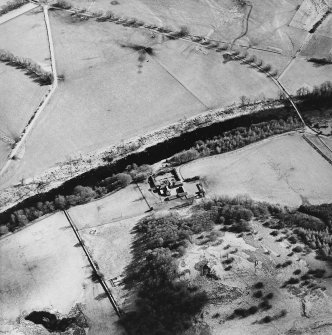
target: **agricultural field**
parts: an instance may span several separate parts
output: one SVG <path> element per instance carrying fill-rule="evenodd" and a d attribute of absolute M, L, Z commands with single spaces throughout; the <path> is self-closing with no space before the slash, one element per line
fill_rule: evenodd
<path fill-rule="evenodd" d="M 146 213 L 149 208 L 143 198 L 136 186 L 130 185 L 124 189 L 103 198 L 90 203 L 74 207 L 69 210 L 70 215 L 77 227 L 94 260 L 97 262 L 100 270 L 108 284 L 117 302 L 122 309 L 126 309 L 130 303 L 126 294 L 127 293 L 120 284 L 125 268 L 131 261 L 131 247 L 133 235 L 132 230 L 136 224 Z M 114 278 L 114 282 L 110 281 Z M 103 299 L 107 299 L 104 295 Z"/>
<path fill-rule="evenodd" d="M 1 98 L 0 103 L 1 114 L 0 115 L 0 131 L 12 140 L 16 140 L 26 125 L 35 109 L 47 91 L 47 87 L 38 85 L 30 78 L 20 71 L 12 67 L 7 66 L 4 64 L 0 63 L 0 74 L 1 78 L 0 83 Z M 2 142 L 0 152 L 1 157 L 0 162 L 0 168 L 4 163 L 10 151 L 10 146 L 3 143 Z"/>
<path fill-rule="evenodd" d="M 1 74 L 0 87 L 1 96 L 0 107 L 1 111 L 0 118 L 0 131 L 5 135 L 14 141 L 17 140 L 44 96 L 48 89 L 46 86 L 41 86 L 31 77 L 26 75 L 23 70 L 0 62 L 0 76 Z M 39 11 L 31 11 L 12 20 L 5 22 L 0 25 L 0 44 L 1 48 L 10 52 L 19 57 L 29 58 L 38 63 L 44 68 L 50 70 L 49 52 L 43 14 Z M 4 164 L 11 149 L 9 144 L 1 143 L 0 150 L 0 169 Z"/>
<path fill-rule="evenodd" d="M 56 334 L 67 335 L 280 335 L 327 335 L 332 333 L 332 139 L 331 82 L 332 65 L 310 62 L 309 58 L 331 58 L 332 46 L 331 14 L 323 1 L 332 6 L 331 0 L 59 0 L 58 7 L 72 7 L 71 12 L 53 6 L 58 0 L 27 4 L 24 10 L 12 11 L 0 18 L 0 178 L 1 205 L 0 226 L 0 333 L 14 335 Z M 36 80 L 42 71 L 47 71 L 49 82 Z M 0 0 L 1 7 L 8 0 Z"/>
<path fill-rule="evenodd" d="M 15 55 L 20 57 L 29 58 L 38 63 L 45 68 L 50 69 L 50 59 L 49 48 L 47 38 L 47 33 L 45 27 L 44 16 L 41 9 L 37 8 L 17 17 L 13 20 L 8 21 L 0 25 L 0 44 L 1 48 L 11 52 Z"/>
<path fill-rule="evenodd" d="M 140 29 L 122 27 L 109 22 L 101 23 L 90 21 L 76 21 L 67 14 L 57 11 L 50 13 L 55 50 L 58 74 L 64 77 L 35 127 L 26 144 L 25 157 L 17 164 L 13 164 L 7 175 L 5 184 L 15 183 L 22 178 L 32 177 L 57 163 L 110 145 L 117 144 L 124 140 L 138 136 L 210 109 L 240 101 L 240 96 L 245 95 L 252 98 L 275 97 L 279 95 L 278 88 L 263 74 L 233 62 L 223 64 L 221 56 L 212 51 L 207 53 L 195 50 L 188 42 L 165 41 L 152 36 L 150 32 Z M 140 55 L 135 49 L 135 44 L 153 48 L 152 54 Z M 249 81 L 249 86 L 243 78 Z"/>
<path fill-rule="evenodd" d="M 33 323 L 24 320 L 24 317 L 34 311 L 47 311 L 51 313 L 58 313 L 65 316 L 79 303 L 90 328 L 89 333 L 94 334 L 108 333 L 121 334 L 121 331 L 114 322 L 118 320 L 108 300 L 98 300 L 97 297 L 104 292 L 98 283 L 93 282 L 91 278 L 91 269 L 86 257 L 80 247 L 73 231 L 63 214 L 58 213 L 33 224 L 25 229 L 5 238 L 0 241 L 1 257 L 1 278 L 0 282 L 1 296 L 1 312 L 0 329 L 4 332 L 10 331 L 24 334 L 33 327 Z M 40 326 L 36 326 L 42 334 L 49 334 Z"/>
<path fill-rule="evenodd" d="M 198 175 L 205 179 L 210 194 L 235 196 L 239 194 L 247 194 L 256 200 L 270 202 L 290 206 L 298 206 L 307 201 L 313 204 L 328 202 L 331 200 L 332 188 L 332 172 L 331 165 L 304 141 L 300 134 L 292 134 L 256 143 L 245 148 L 224 154 L 201 159 L 189 163 L 180 167 L 181 175 L 186 178 Z"/>
<path fill-rule="evenodd" d="M 313 63 L 307 61 L 301 58 L 297 58 L 292 62 L 291 66 L 287 68 L 285 72 L 279 78 L 279 80 L 283 85 L 291 94 L 295 94 L 298 89 L 302 87 L 307 87 L 311 89 L 316 85 L 320 85 L 321 83 L 330 79 L 332 71 L 332 65 L 317 66 Z"/>

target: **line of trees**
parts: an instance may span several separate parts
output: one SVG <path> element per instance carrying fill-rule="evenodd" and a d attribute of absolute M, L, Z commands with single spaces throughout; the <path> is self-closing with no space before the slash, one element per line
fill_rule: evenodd
<path fill-rule="evenodd" d="M 152 170 L 149 165 L 138 166 L 134 164 L 127 167 L 124 173 L 119 173 L 101 180 L 98 184 L 93 187 L 77 185 L 69 194 L 65 195 L 59 194 L 55 196 L 53 200 L 47 201 L 39 201 L 33 205 L 16 210 L 11 213 L 9 220 L 6 222 L 2 222 L 0 226 L 0 235 L 3 235 L 9 232 L 12 232 L 19 228 L 22 228 L 30 222 L 47 214 L 49 214 L 59 210 L 67 209 L 73 206 L 89 202 L 93 199 L 99 198 L 107 194 L 121 189 L 133 182 L 143 182 L 150 174 Z"/>
<path fill-rule="evenodd" d="M 301 124 L 297 117 L 289 117 L 285 120 L 282 119 L 278 120 L 273 120 L 256 124 L 246 127 L 239 127 L 225 132 L 220 135 L 204 141 L 200 140 L 195 143 L 193 147 L 189 149 L 176 154 L 166 161 L 176 166 L 190 161 L 199 158 L 218 154 L 228 152 L 258 141 L 273 135 L 284 133 L 301 127 Z"/>
<path fill-rule="evenodd" d="M 0 11 L 0 16 L 5 14 L 9 12 L 22 6 L 28 2 L 27 0 L 14 0 L 12 1 L 8 1 L 5 5 L 1 6 Z"/>
<path fill-rule="evenodd" d="M 27 74 L 32 76 L 36 78 L 38 82 L 44 85 L 48 85 L 52 84 L 54 78 L 52 73 L 44 70 L 42 67 L 30 59 L 16 56 L 10 52 L 2 49 L 0 49 L 0 61 L 8 65 L 25 70 Z"/>
<path fill-rule="evenodd" d="M 317 86 L 318 85 L 314 86 L 311 90 L 309 87 L 303 87 L 299 88 L 296 92 L 296 96 L 295 97 L 301 100 L 309 102 L 311 101 L 324 100 L 328 100 L 332 98 L 332 82 L 330 81 L 325 81 L 325 82 Z"/>

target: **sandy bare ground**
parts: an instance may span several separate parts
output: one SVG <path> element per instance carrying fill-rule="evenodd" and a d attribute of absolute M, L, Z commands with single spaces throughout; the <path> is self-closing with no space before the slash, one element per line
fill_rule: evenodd
<path fill-rule="evenodd" d="M 238 194 L 249 194 L 254 200 L 267 201 L 292 206 L 299 206 L 305 199 L 314 204 L 328 202 L 332 197 L 332 170 L 330 164 L 302 139 L 300 134 L 287 135 L 257 143 L 240 150 L 195 161 L 181 167 L 180 171 L 184 178 L 199 175 L 205 178 L 211 195 L 227 195 L 234 196 Z"/>
<path fill-rule="evenodd" d="M 15 323 L 16 318 L 23 314 L 25 315 L 35 310 L 48 310 L 65 314 L 77 303 L 83 303 L 83 310 L 91 326 L 91 334 L 121 334 L 115 323 L 117 318 L 108 299 L 100 300 L 96 298 L 104 292 L 99 284 L 91 280 L 91 270 L 88 262 L 82 250 L 77 244 L 77 239 L 62 213 L 57 213 L 34 224 L 0 241 L 1 259 L 0 287 L 1 293 L 1 327 Z"/>

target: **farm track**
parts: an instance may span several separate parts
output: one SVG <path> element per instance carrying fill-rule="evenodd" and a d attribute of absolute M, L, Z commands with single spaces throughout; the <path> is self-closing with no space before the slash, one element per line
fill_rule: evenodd
<path fill-rule="evenodd" d="M 309 137 L 304 134 L 303 136 L 302 136 L 307 143 L 315 150 L 326 160 L 332 165 L 332 151 L 322 140 L 318 135 L 315 136 L 328 150 L 331 154 L 330 153 L 330 157 L 321 150 L 318 145 L 313 142 Z"/>
<path fill-rule="evenodd" d="M 251 12 L 253 8 L 253 5 L 251 3 L 246 5 L 250 7 L 248 12 L 246 16 L 245 24 L 245 28 L 243 32 L 237 37 L 235 38 L 231 44 L 231 46 L 238 40 L 246 35 L 248 31 L 249 23 L 249 19 Z"/>
<path fill-rule="evenodd" d="M 24 129 L 20 136 L 19 140 L 15 143 L 7 161 L 0 171 L 0 178 L 8 168 L 11 162 L 19 152 L 19 151 L 24 144 L 24 142 L 29 134 L 32 130 L 38 118 L 43 111 L 46 106 L 54 93 L 58 85 L 57 71 L 56 68 L 55 56 L 53 40 L 52 36 L 50 23 L 48 13 L 48 6 L 43 6 L 44 17 L 48 39 L 50 53 L 51 59 L 51 65 L 53 77 L 53 83 L 28 122 L 27 126 Z"/>
<path fill-rule="evenodd" d="M 34 9 L 38 7 L 39 5 L 40 4 L 30 2 L 20 7 L 5 14 L 1 16 L 0 17 L 0 25 L 5 23 L 9 21 Z"/>
<path fill-rule="evenodd" d="M 93 260 L 91 255 L 84 243 L 76 226 L 69 214 L 67 210 L 64 210 L 64 213 L 74 232 L 92 268 L 94 273 L 105 292 L 105 293 L 110 301 L 115 311 L 119 318 L 122 314 L 122 312 L 119 307 L 108 286 L 102 276 L 100 275 L 95 261 Z"/>

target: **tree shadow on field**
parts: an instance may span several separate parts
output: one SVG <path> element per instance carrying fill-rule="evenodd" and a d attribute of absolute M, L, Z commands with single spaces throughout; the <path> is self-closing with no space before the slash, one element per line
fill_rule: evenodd
<path fill-rule="evenodd" d="M 71 229 L 71 226 L 70 225 L 68 226 L 61 227 L 58 229 L 62 230 L 66 230 Z"/>
<path fill-rule="evenodd" d="M 138 68 L 138 72 L 139 74 L 143 72 L 142 71 L 143 64 L 145 61 L 147 57 L 147 55 L 153 56 L 154 55 L 154 51 L 152 47 L 142 45 L 127 43 L 129 44 L 121 44 L 119 45 L 123 48 L 128 48 L 137 52 L 138 54 L 138 63 L 139 61 Z"/>
<path fill-rule="evenodd" d="M 76 242 L 78 243 L 74 244 L 74 247 L 77 248 L 81 246 L 81 243 L 80 242 Z"/>
<path fill-rule="evenodd" d="M 99 294 L 95 297 L 95 300 L 100 301 L 106 298 L 107 298 L 107 294 L 104 292 Z"/>
<path fill-rule="evenodd" d="M 28 69 L 22 65 L 16 63 L 11 61 L 6 61 L 5 64 L 19 70 L 25 74 L 27 76 L 34 82 L 41 86 L 47 86 L 52 84 L 53 83 L 49 80 L 46 80 L 34 72 Z"/>

